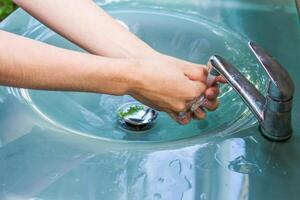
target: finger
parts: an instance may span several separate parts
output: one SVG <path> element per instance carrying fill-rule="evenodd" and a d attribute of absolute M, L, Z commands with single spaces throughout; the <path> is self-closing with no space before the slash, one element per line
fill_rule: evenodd
<path fill-rule="evenodd" d="M 174 120 L 178 123 L 182 125 L 184 125 L 188 124 L 191 120 L 192 117 L 190 112 L 186 112 L 184 116 L 185 117 L 179 117 L 177 113 L 171 111 L 167 111 L 167 112 L 173 120 Z"/>
<path fill-rule="evenodd" d="M 205 101 L 203 105 L 203 106 L 209 110 L 209 111 L 213 111 L 217 109 L 219 105 L 219 103 L 218 99 L 213 100 L 215 101 Z"/>
<path fill-rule="evenodd" d="M 177 121 L 178 123 L 182 125 L 186 125 L 191 121 L 192 117 L 191 113 L 189 112 L 185 112 L 185 114 L 184 118 L 179 118 Z"/>
<path fill-rule="evenodd" d="M 208 100 L 212 100 L 216 99 L 219 94 L 219 92 L 220 92 L 218 87 L 216 86 L 208 88 L 205 92 L 205 95 Z"/>
<path fill-rule="evenodd" d="M 202 83 L 206 83 L 208 73 L 207 69 L 201 66 L 194 64 L 189 64 L 191 65 L 187 65 L 184 69 L 184 72 L 187 77 L 191 80 L 196 81 L 201 81 Z"/>
<path fill-rule="evenodd" d="M 205 119 L 206 115 L 205 111 L 200 107 L 196 109 L 193 114 L 194 114 L 194 119 L 202 120 Z"/>
<path fill-rule="evenodd" d="M 218 76 L 215 78 L 215 82 L 223 83 L 227 83 L 227 80 L 222 76 Z"/>

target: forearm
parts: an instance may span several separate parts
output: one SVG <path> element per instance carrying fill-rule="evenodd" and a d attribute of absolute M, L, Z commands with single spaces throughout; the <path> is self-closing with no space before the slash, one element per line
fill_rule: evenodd
<path fill-rule="evenodd" d="M 135 61 L 128 59 L 111 59 L 93 55 L 62 49 L 45 44 L 2 31 L 0 31 L 0 85 L 7 85 L 19 87 L 39 89 L 58 90 L 80 91 L 95 92 L 119 95 L 126 93 L 131 82 L 130 77 L 130 70 L 134 67 Z"/>
<path fill-rule="evenodd" d="M 65 37 L 93 54 L 119 58 L 138 57 L 136 58 L 145 57 L 149 57 L 154 55 L 157 53 L 145 43 L 127 30 L 98 6 L 91 0 L 29 0 L 13 0 L 16 3 L 42 22 Z"/>

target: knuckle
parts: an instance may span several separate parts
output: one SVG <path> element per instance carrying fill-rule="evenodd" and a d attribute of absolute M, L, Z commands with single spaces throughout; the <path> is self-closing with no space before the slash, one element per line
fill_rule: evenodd
<path fill-rule="evenodd" d="M 208 72 L 206 68 L 204 67 L 199 67 L 199 73 L 200 71 L 201 75 L 206 76 L 208 75 Z"/>

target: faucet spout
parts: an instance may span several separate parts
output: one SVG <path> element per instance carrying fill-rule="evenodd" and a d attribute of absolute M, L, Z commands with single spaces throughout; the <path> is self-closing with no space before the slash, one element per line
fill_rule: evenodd
<path fill-rule="evenodd" d="M 233 88 L 241 97 L 243 100 L 248 106 L 259 121 L 263 121 L 264 116 L 263 115 L 263 107 L 265 103 L 265 99 L 263 95 L 259 92 L 249 80 L 245 78 L 246 77 L 240 73 L 235 67 L 223 58 L 217 55 L 211 57 L 208 63 L 208 68 L 210 69 L 214 69 L 220 73 L 227 81 Z"/>
<path fill-rule="evenodd" d="M 282 141 L 290 138 L 292 134 L 291 117 L 292 106 L 294 90 L 294 85 L 292 80 L 287 71 L 271 56 L 263 49 L 253 42 L 249 42 L 248 45 L 258 60 L 269 76 L 270 79 L 267 96 L 265 98 L 256 87 L 231 64 L 223 58 L 217 55 L 211 57 L 208 63 L 208 68 L 210 69 L 210 73 L 215 73 L 216 71 L 224 77 L 233 88 L 241 97 L 258 120 L 262 134 L 269 139 L 276 141 Z"/>

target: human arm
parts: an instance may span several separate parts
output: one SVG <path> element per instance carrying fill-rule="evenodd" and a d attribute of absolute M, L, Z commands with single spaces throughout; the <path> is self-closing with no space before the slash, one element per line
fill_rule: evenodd
<path fill-rule="evenodd" d="M 131 33 L 104 11 L 92 0 L 43 0 L 15 0 L 13 1 L 43 23 L 49 27 L 89 52 L 96 55 L 100 55 L 108 57 L 121 58 L 132 58 L 151 57 L 157 55 L 158 53 L 135 35 Z"/>
<path fill-rule="evenodd" d="M 140 58 L 160 60 L 160 61 L 165 60 L 166 63 L 176 63 L 171 66 L 176 70 L 180 70 L 175 68 L 184 63 L 188 66 L 193 66 L 194 64 L 168 56 L 162 54 L 156 51 L 118 23 L 98 6 L 93 0 L 75 0 L 71 3 L 67 0 L 14 0 L 16 3 L 42 22 L 65 37 L 83 48 L 92 54 L 115 58 Z M 205 92 L 209 98 L 207 105 L 203 105 L 208 109 L 213 110 L 217 108 L 218 103 L 216 98 L 219 92 L 218 88 L 215 86 L 207 89 Z M 194 113 L 199 119 L 203 119 L 205 117 L 205 113 L 200 108 Z M 185 75 L 190 79 L 192 79 L 193 74 Z M 146 67 L 149 66 L 145 64 L 140 67 Z M 155 74 L 149 74 L 152 76 Z"/>
<path fill-rule="evenodd" d="M 122 59 L 108 58 L 64 49 L 56 47 L 6 32 L 0 30 L 0 85 L 6 85 L 27 88 L 53 90 L 80 91 L 94 92 L 115 95 L 123 95 L 127 94 L 131 95 L 145 104 L 162 111 L 167 112 L 176 119 L 176 113 L 188 110 L 187 103 L 203 93 L 207 86 L 201 82 L 195 80 L 205 79 L 206 74 L 206 70 L 195 64 L 188 65 L 184 62 L 179 62 L 175 60 L 162 59 L 153 61 L 153 59 Z M 194 81 L 186 76 L 193 77 Z"/>

